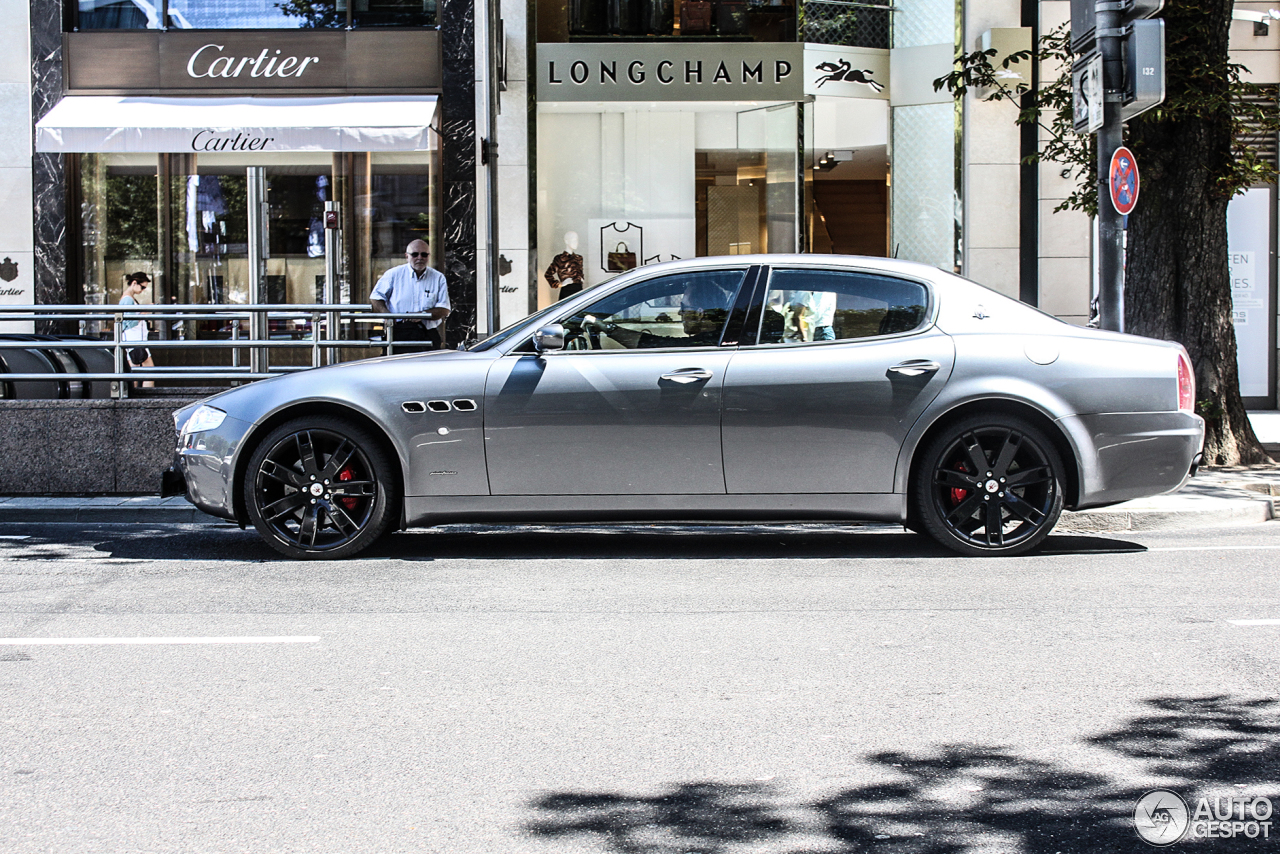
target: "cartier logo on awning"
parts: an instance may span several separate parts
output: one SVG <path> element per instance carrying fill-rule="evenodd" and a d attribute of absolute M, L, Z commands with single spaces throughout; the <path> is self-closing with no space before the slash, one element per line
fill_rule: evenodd
<path fill-rule="evenodd" d="M 714 100 L 798 100 L 803 98 L 803 48 L 800 44 L 778 43 L 714 44 L 564 44 L 538 44 L 538 98 L 542 101 L 687 101 Z"/>
<path fill-rule="evenodd" d="M 275 137 L 249 134 L 242 132 L 218 132 L 206 129 L 195 134 L 192 140 L 191 148 L 195 151 L 257 151 L 264 150 Z"/>

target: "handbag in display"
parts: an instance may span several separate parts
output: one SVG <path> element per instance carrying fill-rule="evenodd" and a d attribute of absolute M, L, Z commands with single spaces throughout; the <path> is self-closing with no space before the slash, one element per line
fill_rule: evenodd
<path fill-rule="evenodd" d="M 619 242 L 613 251 L 607 253 L 607 271 L 612 272 L 624 272 L 633 269 L 637 266 L 636 254 L 630 251 L 625 242 Z"/>
<path fill-rule="evenodd" d="M 708 0 L 682 0 L 680 12 L 680 29 L 681 35 L 699 35 L 711 33 L 712 11 L 712 3 Z"/>
<path fill-rule="evenodd" d="M 715 5 L 716 31 L 721 35 L 743 35 L 747 34 L 749 27 L 747 8 L 746 3 L 739 0 L 719 0 Z"/>

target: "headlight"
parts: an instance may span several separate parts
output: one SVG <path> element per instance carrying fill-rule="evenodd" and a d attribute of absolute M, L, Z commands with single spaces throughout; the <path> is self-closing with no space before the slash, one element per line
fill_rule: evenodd
<path fill-rule="evenodd" d="M 226 417 L 226 413 L 214 407 L 206 405 L 201 405 L 191 415 L 181 429 L 181 436 L 216 429 Z"/>

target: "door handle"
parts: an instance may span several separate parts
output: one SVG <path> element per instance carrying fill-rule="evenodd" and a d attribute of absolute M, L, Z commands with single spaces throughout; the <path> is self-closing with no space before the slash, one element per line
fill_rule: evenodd
<path fill-rule="evenodd" d="M 908 360 L 888 368 L 889 373 L 907 377 L 916 377 L 928 373 L 934 373 L 940 370 L 940 363 L 928 360 Z"/>
<path fill-rule="evenodd" d="M 684 384 L 707 380 L 711 379 L 713 375 L 711 371 L 698 368 L 687 368 L 678 370 L 662 375 L 659 379 Z"/>

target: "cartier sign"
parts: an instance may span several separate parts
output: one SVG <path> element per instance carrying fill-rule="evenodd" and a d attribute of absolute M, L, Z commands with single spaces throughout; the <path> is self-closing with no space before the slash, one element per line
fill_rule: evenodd
<path fill-rule="evenodd" d="M 537 93 L 540 101 L 626 101 L 797 100 L 804 99 L 803 45 L 792 43 L 748 43 L 728 44 L 663 42 L 610 44 L 560 43 L 539 44 Z"/>
<path fill-rule="evenodd" d="M 286 94 L 292 92 L 321 93 L 388 93 L 439 94 L 442 85 L 438 30 L 378 30 L 154 31 L 85 32 L 64 34 L 64 78 L 67 94 Z"/>
<path fill-rule="evenodd" d="M 280 48 L 273 50 L 263 47 L 257 57 L 228 55 L 225 51 L 225 45 L 208 43 L 195 50 L 187 61 L 186 72 L 190 78 L 239 78 L 243 72 L 248 78 L 294 77 L 301 78 L 312 63 L 318 64 L 322 61 L 320 56 L 283 56 Z"/>

